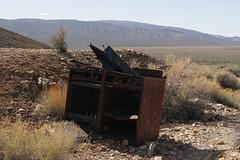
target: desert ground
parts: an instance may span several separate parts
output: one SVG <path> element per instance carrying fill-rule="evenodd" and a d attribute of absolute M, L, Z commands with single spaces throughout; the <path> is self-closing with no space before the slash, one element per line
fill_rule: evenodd
<path fill-rule="evenodd" d="M 240 58 L 239 60 L 240 54 L 240 47 L 238 46 L 189 46 L 185 47 L 132 47 L 132 49 L 148 54 L 155 57 L 159 59 L 164 59 L 166 55 L 171 54 L 175 55 L 177 57 L 189 56 L 193 59 L 192 60 L 199 64 L 216 65 L 236 64 L 240 64 Z"/>
<path fill-rule="evenodd" d="M 75 142 L 79 145 L 70 146 L 68 157 L 63 156 L 57 158 L 62 159 L 122 159 L 175 160 L 193 160 L 197 159 L 202 160 L 212 160 L 216 159 L 223 160 L 227 159 L 240 160 L 240 132 L 239 87 L 239 83 L 235 84 L 236 88 L 225 88 L 220 85 L 216 79 L 217 73 L 222 74 L 229 73 L 231 70 L 227 67 L 229 64 L 239 66 L 240 62 L 240 47 L 173 47 L 169 48 L 165 47 L 160 48 L 137 48 L 118 50 L 118 52 L 129 65 L 133 67 L 150 68 L 158 69 L 162 66 L 167 66 L 166 73 L 168 82 L 166 88 L 163 109 L 162 121 L 160 125 L 159 135 L 158 139 L 151 141 L 147 141 L 139 146 L 134 146 L 121 139 L 117 141 L 97 135 L 92 132 L 84 142 Z M 1 121 L 8 119 L 13 122 L 20 118 L 38 129 L 40 126 L 56 121 L 61 123 L 61 119 L 50 114 L 42 117 L 36 111 L 36 107 L 45 107 L 46 103 L 43 103 L 41 95 L 48 88 L 67 82 L 70 67 L 76 67 L 80 65 L 74 61 L 77 61 L 87 64 L 94 67 L 101 67 L 100 63 L 92 52 L 88 50 L 69 50 L 67 54 L 60 54 L 52 49 L 32 49 L 0 48 L 0 109 Z M 22 149 L 25 143 L 19 143 L 14 153 L 6 149 L 0 140 L 0 159 L 6 158 L 6 154 L 9 159 L 38 159 L 35 154 L 23 154 L 26 149 Z M 13 134 L 3 134 L 6 130 L 1 130 L 0 134 L 8 136 Z M 176 56 L 164 57 L 170 53 Z M 40 159 L 47 158 L 42 154 Z M 192 56 L 192 60 L 184 56 Z M 234 78 L 238 81 L 239 77 L 236 75 Z M 64 101 L 64 97 L 57 97 Z M 62 103 L 60 107 L 66 107 Z M 8 145 L 10 149 L 13 146 Z"/>

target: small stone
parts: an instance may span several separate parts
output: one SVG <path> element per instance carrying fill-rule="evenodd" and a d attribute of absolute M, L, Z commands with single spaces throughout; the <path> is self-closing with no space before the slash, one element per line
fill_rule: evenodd
<path fill-rule="evenodd" d="M 226 122 L 222 121 L 217 124 L 218 127 L 222 127 L 226 126 Z"/>
<path fill-rule="evenodd" d="M 206 121 L 210 120 L 212 117 L 210 114 L 202 114 L 200 117 L 201 120 Z"/>
<path fill-rule="evenodd" d="M 224 141 L 221 141 L 216 144 L 218 145 L 224 145 L 225 144 Z"/>
<path fill-rule="evenodd" d="M 14 101 L 12 101 L 11 100 L 10 105 L 14 104 Z"/>
<path fill-rule="evenodd" d="M 99 146 L 98 149 L 100 151 L 106 151 L 107 149 L 107 147 L 103 146 Z"/>
<path fill-rule="evenodd" d="M 239 145 L 235 148 L 238 150 L 240 150 L 240 145 Z"/>
<path fill-rule="evenodd" d="M 177 128 L 172 128 L 174 129 L 172 130 L 177 132 L 181 130 L 183 128 L 179 127 L 175 127 Z"/>
<path fill-rule="evenodd" d="M 169 139 L 171 137 L 167 136 L 169 135 L 163 134 L 161 137 L 165 139 Z"/>
<path fill-rule="evenodd" d="M 240 156 L 239 152 L 235 152 L 231 153 L 231 156 L 236 157 Z"/>
<path fill-rule="evenodd" d="M 157 146 L 155 142 L 152 142 L 149 147 L 148 151 L 148 155 L 150 155 L 150 156 L 154 154 L 156 152 L 157 148 Z"/>
<path fill-rule="evenodd" d="M 97 134 L 97 138 L 98 140 L 102 140 L 104 138 L 102 136 L 98 135 Z"/>
<path fill-rule="evenodd" d="M 132 147 L 129 151 L 130 154 L 137 152 L 135 151 L 137 150 L 133 148 Z"/>
<path fill-rule="evenodd" d="M 143 145 L 139 147 L 140 150 L 144 150 L 148 148 L 147 145 Z"/>
<path fill-rule="evenodd" d="M 176 154 L 175 152 L 171 151 L 167 152 L 173 156 L 177 155 Z"/>
<path fill-rule="evenodd" d="M 26 74 L 31 77 L 33 77 L 35 73 L 32 69 L 31 71 L 26 71 Z"/>
<path fill-rule="evenodd" d="M 215 147 L 211 144 L 208 146 L 211 148 Z"/>
<path fill-rule="evenodd" d="M 157 145 L 159 145 L 161 144 L 157 141 L 155 141 L 153 142 Z"/>
<path fill-rule="evenodd" d="M 127 146 L 129 143 L 130 142 L 126 139 L 122 141 L 122 145 L 125 146 Z"/>
<path fill-rule="evenodd" d="M 231 112 L 231 109 L 229 108 L 224 108 L 224 111 L 227 112 Z"/>
<path fill-rule="evenodd" d="M 220 159 L 221 157 L 226 158 L 227 156 L 228 155 L 224 152 L 221 152 L 219 155 Z"/>
<path fill-rule="evenodd" d="M 163 160 L 163 157 L 161 156 L 156 156 L 155 155 L 154 160 Z"/>
<path fill-rule="evenodd" d="M 22 112 L 25 110 L 21 108 L 17 111 Z"/>
<path fill-rule="evenodd" d="M 144 142 L 148 147 L 151 143 L 151 141 L 146 141 Z"/>

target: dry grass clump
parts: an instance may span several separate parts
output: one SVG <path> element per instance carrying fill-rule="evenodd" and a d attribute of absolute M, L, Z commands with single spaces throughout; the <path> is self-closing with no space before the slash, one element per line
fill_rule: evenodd
<path fill-rule="evenodd" d="M 192 91 L 187 88 L 189 87 L 186 87 L 187 82 L 190 81 L 196 77 L 199 77 L 204 75 L 207 70 L 200 71 L 198 67 L 200 67 L 191 62 L 191 58 L 189 57 L 181 58 L 177 59 L 172 55 L 167 55 L 166 58 L 165 62 L 167 66 L 169 66 L 165 71 L 166 77 L 167 75 L 166 87 L 164 95 L 163 118 L 167 121 L 173 120 L 174 119 L 185 120 L 194 119 L 198 119 L 203 109 L 203 106 L 199 100 L 197 104 L 194 104 L 188 99 L 199 98 L 198 96 L 194 95 L 192 95 Z"/>
<path fill-rule="evenodd" d="M 55 117 L 60 119 L 64 118 L 65 110 L 66 99 L 67 91 L 67 86 L 65 83 L 63 86 L 59 85 L 55 85 L 44 91 L 43 92 L 40 97 L 39 99 L 39 103 L 36 107 L 35 112 L 39 117 L 44 118 L 48 116 Z"/>
<path fill-rule="evenodd" d="M 240 77 L 240 67 L 236 65 L 231 65 L 227 67 L 227 70 L 233 74 L 237 77 Z"/>
<path fill-rule="evenodd" d="M 188 92 L 192 92 L 192 95 L 197 95 L 202 99 L 207 99 L 209 100 L 218 102 L 232 107 L 239 107 L 240 105 L 240 92 L 239 90 L 235 90 L 222 88 L 222 86 L 217 82 L 213 80 L 209 79 L 208 79 L 205 77 L 200 77 L 193 80 L 194 81 L 189 81 L 186 86 L 187 88 L 184 90 L 191 90 Z"/>
<path fill-rule="evenodd" d="M 218 102 L 227 105 L 236 107 L 240 107 L 240 91 L 234 91 L 230 89 L 223 88 L 215 79 L 215 73 L 217 73 L 216 68 L 208 66 L 202 65 L 198 65 L 192 62 L 190 57 L 179 58 L 177 59 L 172 55 L 167 55 L 165 61 L 166 65 L 170 67 L 165 69 L 165 73 L 167 77 L 165 91 L 163 109 L 163 117 L 166 121 L 170 121 L 174 119 L 183 120 L 199 119 L 200 115 L 203 114 L 203 110 L 206 109 L 205 101 L 208 100 Z M 233 82 L 229 81 L 225 83 L 233 83 L 236 85 L 235 81 Z"/>
<path fill-rule="evenodd" d="M 225 88 L 229 88 L 234 89 L 234 90 L 239 89 L 239 83 L 237 77 L 233 74 L 229 72 L 222 72 L 224 73 L 220 73 L 216 75 L 216 80 L 221 86 Z"/>
<path fill-rule="evenodd" d="M 22 122 L 21 120 L 17 120 L 15 124 L 7 120 L 0 125 L 0 137 L 1 135 L 0 144 L 0 152 L 2 152 L 4 156 L 4 159 L 41 159 L 39 160 L 45 159 L 54 160 L 56 159 L 63 160 L 71 158 L 73 149 L 78 148 L 77 143 L 77 134 L 76 134 L 70 130 L 62 129 L 63 130 L 55 129 L 60 126 L 62 127 L 66 124 L 63 122 L 55 122 L 50 125 L 48 124 L 44 125 L 38 129 L 35 127 L 31 126 L 29 122 Z M 72 129 L 79 129 L 76 124 Z"/>

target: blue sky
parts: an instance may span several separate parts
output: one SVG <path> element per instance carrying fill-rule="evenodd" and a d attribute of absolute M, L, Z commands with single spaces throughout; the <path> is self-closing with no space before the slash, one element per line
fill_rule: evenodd
<path fill-rule="evenodd" d="M 201 32 L 219 35 L 230 36 L 240 36 L 240 0 L 0 0 L 0 18 L 8 19 L 29 18 L 52 19 L 74 19 L 87 21 L 100 20 L 125 20 L 141 22 L 167 26 L 179 27 L 196 30 Z"/>

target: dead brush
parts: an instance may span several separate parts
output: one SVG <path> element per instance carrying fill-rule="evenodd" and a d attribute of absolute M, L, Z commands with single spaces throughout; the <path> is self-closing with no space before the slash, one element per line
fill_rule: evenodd
<path fill-rule="evenodd" d="M 203 91 L 198 91 L 198 84 L 194 83 L 197 77 L 206 77 L 215 73 L 214 69 L 207 66 L 199 65 L 192 62 L 190 57 L 175 58 L 175 55 L 168 55 L 165 60 L 165 64 L 170 67 L 165 69 L 165 75 L 167 76 L 164 96 L 163 111 L 163 119 L 169 121 L 174 119 L 181 120 L 186 120 L 184 121 L 195 119 L 199 119 L 200 116 L 205 108 L 204 103 L 203 105 L 203 100 L 208 99 L 208 94 Z M 196 102 L 191 102 L 191 100 L 196 98 L 200 99 Z"/>
<path fill-rule="evenodd" d="M 237 77 L 240 77 L 240 67 L 236 65 L 228 65 L 227 68 L 228 71 L 232 73 Z"/>
<path fill-rule="evenodd" d="M 229 88 L 235 90 L 239 89 L 240 87 L 240 85 L 238 79 L 233 73 L 229 72 L 222 72 L 224 73 L 220 73 L 216 75 L 216 81 L 224 88 Z"/>
<path fill-rule="evenodd" d="M 40 117 L 42 118 L 46 118 L 48 116 L 60 119 L 62 119 L 64 118 L 65 110 L 66 99 L 67 91 L 67 86 L 65 83 L 63 86 L 59 85 L 55 85 L 46 90 L 44 90 L 39 98 L 39 104 L 36 105 L 36 108 L 34 112 Z"/>
<path fill-rule="evenodd" d="M 72 125 L 72 130 L 58 129 L 57 128 L 66 126 L 64 122 L 54 122 L 50 124 L 46 124 L 40 127 L 35 127 L 30 124 L 30 122 L 24 122 L 20 120 L 22 119 L 17 119 L 15 123 L 12 123 L 8 120 L 6 120 L 0 124 L 0 137 L 1 135 L 0 144 L 0 153 L 2 152 L 5 159 L 34 159 L 45 160 L 43 159 L 56 160 L 54 159 L 62 160 L 69 159 L 73 158 L 73 154 L 72 150 L 76 150 L 83 149 L 85 152 L 78 153 L 82 156 L 87 156 L 88 152 L 85 147 L 85 144 L 77 142 L 77 134 L 71 131 L 80 128 L 76 125 Z M 49 131 L 54 131 L 54 135 L 53 133 Z"/>
<path fill-rule="evenodd" d="M 166 70 L 166 76 L 167 76 L 164 96 L 163 111 L 163 117 L 166 121 L 170 121 L 174 119 L 181 120 L 187 120 L 198 119 L 203 112 L 202 111 L 206 109 L 206 104 L 205 106 L 204 101 L 209 100 L 213 102 L 217 102 L 233 107 L 240 107 L 240 91 L 227 88 L 223 88 L 214 78 L 209 79 L 209 77 L 216 77 L 220 72 L 222 75 L 222 71 L 216 68 L 204 65 L 199 65 L 192 62 L 190 57 L 185 57 L 176 59 L 173 55 L 166 56 L 166 65 L 170 66 Z M 230 87 L 236 87 L 237 82 L 234 77 L 233 81 L 228 80 L 223 84 L 234 84 Z M 199 101 L 191 101 L 196 98 Z M 229 79 L 230 76 L 224 77 Z M 233 74 L 230 75 L 234 76 Z"/>

